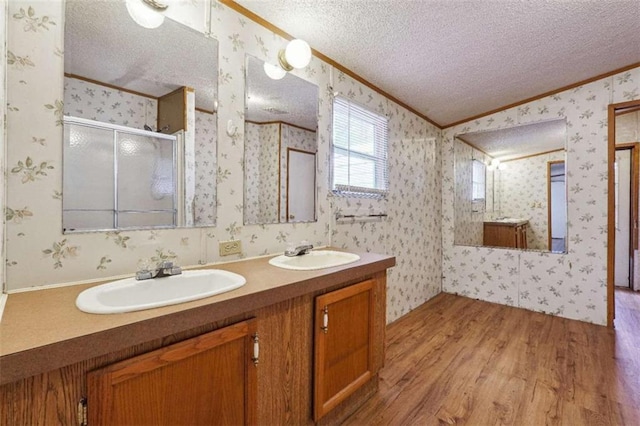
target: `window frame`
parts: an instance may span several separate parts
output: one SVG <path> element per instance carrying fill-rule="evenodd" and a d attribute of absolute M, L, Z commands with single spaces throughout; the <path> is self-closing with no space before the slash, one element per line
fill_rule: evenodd
<path fill-rule="evenodd" d="M 386 198 L 389 191 L 389 121 L 388 117 L 370 109 L 344 96 L 334 96 L 332 104 L 332 134 L 330 146 L 330 192 L 338 196 L 368 198 Z M 339 106 L 347 108 L 347 137 L 349 141 L 351 126 L 350 110 L 354 108 L 361 116 L 372 116 L 372 120 L 367 122 L 373 126 L 374 140 L 371 142 L 374 154 L 370 154 L 341 146 L 335 144 L 336 126 L 336 102 L 343 104 Z M 348 162 L 352 157 L 366 161 L 372 162 L 374 170 L 372 176 L 374 183 L 374 187 L 366 187 L 335 182 L 335 159 L 337 151 L 346 156 Z M 348 181 L 352 177 L 351 173 L 348 168 L 347 175 Z M 384 123 L 381 131 L 380 123 Z"/>
<path fill-rule="evenodd" d="M 486 202 L 486 175 L 487 169 L 486 164 L 482 161 L 478 159 L 472 159 L 471 187 L 471 199 L 474 204 L 479 203 L 477 204 Z M 481 165 L 482 171 L 482 182 L 476 180 L 476 164 Z M 480 198 L 476 198 L 475 196 L 478 191 L 476 191 L 477 185 L 482 185 L 482 190 L 483 196 Z"/>

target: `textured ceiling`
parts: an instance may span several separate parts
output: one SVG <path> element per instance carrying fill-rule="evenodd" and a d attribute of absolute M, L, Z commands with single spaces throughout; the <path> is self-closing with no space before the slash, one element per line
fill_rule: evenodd
<path fill-rule="evenodd" d="M 265 74 L 262 60 L 249 56 L 247 62 L 247 97 L 245 118 L 250 121 L 263 122 L 282 121 L 315 131 L 317 126 L 318 88 L 317 86 L 290 73 L 280 80 L 273 80 Z"/>
<path fill-rule="evenodd" d="M 565 148 L 566 142 L 566 123 L 563 119 L 540 122 L 496 130 L 488 130 L 456 135 L 461 140 L 502 161 Z"/>
<path fill-rule="evenodd" d="M 187 86 L 195 89 L 197 107 L 212 111 L 216 97 L 218 64 L 217 41 L 168 19 L 157 29 L 145 29 L 136 24 L 129 15 L 123 1 L 105 1 L 67 0 L 65 14 L 65 72 L 156 97 L 169 93 L 182 86 Z"/>
<path fill-rule="evenodd" d="M 640 0 L 313 0 L 236 0 L 243 6 L 295 37 L 305 39 L 315 49 L 444 127 L 452 123 L 480 114 L 636 63 L 640 62 Z"/>

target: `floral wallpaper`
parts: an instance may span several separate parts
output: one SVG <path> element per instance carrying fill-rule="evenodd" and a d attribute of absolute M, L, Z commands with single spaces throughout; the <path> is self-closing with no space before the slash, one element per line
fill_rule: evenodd
<path fill-rule="evenodd" d="M 385 213 L 389 216 L 381 220 L 352 220 L 346 223 L 337 223 L 333 216 L 332 244 L 337 247 L 358 251 L 388 253 L 396 256 L 396 266 L 388 271 L 387 292 L 387 321 L 394 321 L 431 298 L 441 291 L 442 258 L 441 253 L 441 155 L 438 129 L 340 72 L 334 72 L 331 86 L 327 88 L 327 92 L 337 92 L 376 112 L 383 114 L 389 118 L 389 192 L 386 199 L 351 198 L 329 195 L 334 213 L 363 215 Z M 329 167 L 329 153 L 320 149 L 318 163 L 321 168 Z M 319 148 L 324 145 L 323 123 L 319 127 Z"/>
<path fill-rule="evenodd" d="M 499 176 L 497 180 L 500 197 L 500 216 L 528 219 L 527 238 L 527 248 L 534 250 L 548 250 L 548 206 L 547 169 L 549 161 L 565 160 L 565 154 L 562 150 L 553 153 L 505 162 L 505 169 L 495 171 Z"/>
<path fill-rule="evenodd" d="M 456 138 L 454 142 L 455 174 L 455 242 L 458 245 L 478 246 L 483 244 L 483 223 L 485 216 L 485 205 L 492 206 L 492 198 L 484 202 L 472 200 L 472 193 L 473 159 L 489 164 L 490 158 L 478 150 Z M 492 192 L 492 186 L 486 186 L 486 193 Z M 492 180 L 487 180 L 486 183 L 492 183 Z"/>
<path fill-rule="evenodd" d="M 443 211 L 443 291 L 598 324 L 606 324 L 607 203 L 607 106 L 611 103 L 624 102 L 640 98 L 640 67 L 485 117 L 443 130 L 442 189 Z M 567 160 L 568 208 L 568 254 L 560 254 L 531 251 L 458 246 L 454 244 L 454 197 L 453 136 L 458 133 L 486 129 L 494 129 L 559 117 L 566 118 L 568 139 Z"/>
<path fill-rule="evenodd" d="M 299 128 L 283 123 L 280 128 L 280 177 L 279 181 L 280 189 L 280 215 L 279 219 L 282 223 L 287 221 L 286 213 L 287 211 L 287 149 L 292 148 L 315 153 L 317 150 L 317 137 L 316 132 Z"/>
<path fill-rule="evenodd" d="M 259 166 L 260 156 L 260 125 L 252 123 L 245 122 L 245 143 L 244 166 L 244 223 L 258 223 L 260 214 L 259 210 L 259 206 L 260 190 L 259 192 L 260 170 Z"/>
<path fill-rule="evenodd" d="M 264 124 L 245 122 L 245 219 L 246 224 L 264 224 L 283 223 L 287 222 L 286 214 L 287 174 L 287 148 L 296 148 L 316 153 L 316 133 L 283 123 L 268 123 Z"/>
<path fill-rule="evenodd" d="M 183 152 L 184 182 L 184 214 L 185 216 L 184 225 L 190 227 L 194 226 L 195 218 L 195 189 L 196 185 L 195 166 L 196 135 L 195 134 L 195 93 L 193 89 L 187 87 L 185 101 L 186 129 L 182 132 L 183 144 L 184 148 Z"/>
<path fill-rule="evenodd" d="M 195 226 L 208 226 L 215 224 L 216 216 L 216 177 L 217 155 L 216 137 L 217 133 L 217 123 L 215 114 L 203 112 L 195 110 L 195 177 L 194 222 Z"/>
<path fill-rule="evenodd" d="M 149 98 L 118 90 L 112 88 L 64 76 L 64 115 L 83 118 L 140 129 L 144 129 L 145 124 L 155 129 L 157 125 L 157 99 Z"/>
<path fill-rule="evenodd" d="M 246 188 L 245 201 L 245 224 L 265 224 L 278 223 L 278 191 L 279 173 L 278 169 L 280 137 L 281 129 L 278 123 L 263 124 L 251 123 L 246 122 L 245 127 L 245 184 Z"/>

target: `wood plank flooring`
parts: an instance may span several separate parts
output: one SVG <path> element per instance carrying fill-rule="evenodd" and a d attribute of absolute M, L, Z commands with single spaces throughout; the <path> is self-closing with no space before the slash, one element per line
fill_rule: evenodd
<path fill-rule="evenodd" d="M 434 424 L 505 425 L 640 425 L 640 294 L 616 291 L 616 330 L 443 293 L 389 326 L 387 330 L 387 351 L 385 368 L 381 371 L 380 391 L 345 421 L 345 425 L 430 425 Z"/>

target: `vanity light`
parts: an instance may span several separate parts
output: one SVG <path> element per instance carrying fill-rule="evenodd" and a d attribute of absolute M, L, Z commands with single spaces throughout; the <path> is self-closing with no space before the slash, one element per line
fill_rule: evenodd
<path fill-rule="evenodd" d="M 310 46 L 304 41 L 300 39 L 294 39 L 288 43 L 286 49 L 280 50 L 278 56 L 281 67 L 286 71 L 290 71 L 295 68 L 300 69 L 306 67 L 310 62 L 312 54 Z"/>
<path fill-rule="evenodd" d="M 283 78 L 286 74 L 286 71 L 280 67 L 279 66 L 270 64 L 271 63 L 264 62 L 263 67 L 265 74 L 269 77 L 274 80 L 279 80 Z"/>
<path fill-rule="evenodd" d="M 159 2 L 155 0 L 126 0 L 126 7 L 132 19 L 139 25 L 145 28 L 151 29 L 159 27 L 164 21 L 164 17 L 163 13 L 168 7 L 168 5 Z"/>
<path fill-rule="evenodd" d="M 488 170 L 504 170 L 506 167 L 506 165 L 496 158 L 493 158 L 487 167 Z"/>

